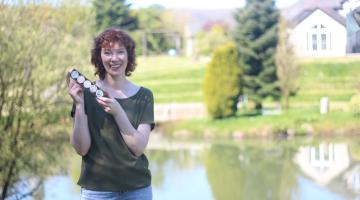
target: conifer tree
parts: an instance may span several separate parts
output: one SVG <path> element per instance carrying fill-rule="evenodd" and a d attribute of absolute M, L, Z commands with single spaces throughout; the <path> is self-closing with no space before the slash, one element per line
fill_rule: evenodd
<path fill-rule="evenodd" d="M 138 25 L 138 21 L 136 17 L 132 15 L 130 8 L 131 4 L 127 3 L 126 4 L 126 0 L 93 0 L 93 4 L 95 11 L 95 23 L 96 31 L 101 31 L 107 28 L 115 26 L 127 30 L 135 30 Z"/>
<path fill-rule="evenodd" d="M 264 98 L 269 97 L 276 99 L 280 98 L 280 90 L 277 83 L 277 79 L 275 61 L 275 55 L 278 37 L 277 32 L 277 25 L 279 15 L 273 0 L 247 0 L 246 6 L 240 9 L 235 13 L 235 17 L 237 24 L 233 36 L 239 52 L 241 61 L 244 62 L 244 94 L 255 103 L 255 109 L 262 109 L 262 102 Z"/>

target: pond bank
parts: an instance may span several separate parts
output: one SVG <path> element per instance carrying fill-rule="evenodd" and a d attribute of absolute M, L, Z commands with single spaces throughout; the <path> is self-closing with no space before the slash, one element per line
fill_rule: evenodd
<path fill-rule="evenodd" d="M 249 138 L 269 138 L 288 137 L 312 135 L 331 136 L 335 136 L 356 135 L 360 134 L 360 118 L 354 117 L 351 113 L 343 112 L 334 112 L 324 116 L 316 113 L 307 112 L 307 114 L 298 114 L 294 113 L 286 115 L 276 116 L 257 116 L 253 117 L 245 116 L 240 116 L 223 120 L 214 120 L 207 118 L 166 122 L 158 122 L 155 131 L 170 137 L 185 139 L 193 138 L 202 139 L 213 139 L 218 138 L 239 140 Z"/>

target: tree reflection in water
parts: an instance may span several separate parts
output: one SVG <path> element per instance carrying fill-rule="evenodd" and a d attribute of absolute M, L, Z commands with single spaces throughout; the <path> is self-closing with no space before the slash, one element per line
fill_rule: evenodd
<path fill-rule="evenodd" d="M 296 186 L 296 166 L 291 162 L 293 155 L 291 150 L 278 147 L 266 148 L 262 148 L 259 146 L 245 146 L 241 148 L 237 146 L 221 145 L 213 145 L 211 149 L 206 153 L 205 160 L 205 164 L 207 171 L 208 180 L 214 196 L 216 200 L 229 199 L 252 199 L 256 200 L 269 199 L 279 200 L 284 199 L 291 199 L 292 191 Z"/>
<path fill-rule="evenodd" d="M 201 159 L 199 159 L 200 154 L 197 152 L 186 150 L 178 150 L 174 151 L 162 150 L 148 150 L 146 154 L 149 158 L 152 176 L 152 184 L 157 187 L 162 188 L 163 184 L 166 174 L 164 173 L 166 172 L 165 168 L 167 163 L 172 163 L 172 167 L 171 172 L 174 174 L 178 172 L 193 168 L 197 165 L 202 165 Z"/>
<path fill-rule="evenodd" d="M 250 199 L 255 200 L 272 199 L 277 200 L 300 199 L 356 199 L 360 194 L 360 140 L 342 138 L 341 140 L 328 141 L 321 139 L 301 140 L 297 139 L 282 142 L 270 140 L 266 141 L 216 142 L 209 145 L 203 145 L 205 148 L 192 148 L 194 143 L 188 142 L 192 145 L 176 145 L 185 147 L 171 150 L 164 148 L 148 149 L 146 153 L 149 159 L 154 191 L 154 199 L 160 200 L 165 199 L 198 199 L 235 200 Z M 324 177 L 331 171 L 337 172 L 334 176 Z M 315 175 L 309 172 L 321 173 Z"/>

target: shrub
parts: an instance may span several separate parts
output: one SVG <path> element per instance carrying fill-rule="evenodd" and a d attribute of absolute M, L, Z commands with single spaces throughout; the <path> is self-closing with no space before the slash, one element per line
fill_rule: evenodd
<path fill-rule="evenodd" d="M 356 94 L 353 96 L 352 97 L 350 101 L 350 109 L 356 117 L 360 117 L 360 94 Z"/>
<path fill-rule="evenodd" d="M 215 50 L 211 60 L 206 69 L 205 73 L 203 89 L 205 102 L 208 112 L 210 116 L 216 119 L 234 116 L 237 110 L 237 103 L 241 90 L 240 85 L 241 81 L 241 67 L 238 62 L 239 58 L 235 45 L 232 43 L 228 43 L 224 45 L 219 47 Z"/>

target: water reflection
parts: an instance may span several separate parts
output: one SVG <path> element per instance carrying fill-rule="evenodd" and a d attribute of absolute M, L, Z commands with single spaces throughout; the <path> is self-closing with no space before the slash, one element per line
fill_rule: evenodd
<path fill-rule="evenodd" d="M 158 195 L 156 199 L 184 199 L 184 193 L 188 194 L 185 199 L 214 199 L 218 200 L 247 199 L 274 199 L 279 200 L 286 199 L 351 199 L 357 196 L 353 191 L 360 190 L 360 166 L 352 169 L 351 173 L 346 173 L 351 163 L 349 148 L 346 143 L 321 143 L 317 145 L 300 145 L 296 142 L 292 145 L 282 142 L 271 141 L 264 144 L 254 142 L 214 144 L 202 151 L 185 150 L 179 151 L 153 151 L 149 152 L 153 174 L 155 190 L 154 196 Z M 178 180 L 170 181 L 172 177 L 187 177 L 188 184 L 192 185 L 192 190 L 183 188 L 186 183 Z M 177 185 L 180 181 L 181 185 L 172 187 L 168 184 Z M 182 198 L 177 198 L 175 194 L 181 194 Z M 194 198 L 200 193 L 204 196 Z M 348 192 L 351 187 L 353 192 Z"/>
<path fill-rule="evenodd" d="M 207 176 L 215 199 L 291 199 L 292 188 L 296 188 L 296 182 L 295 165 L 291 161 L 292 157 L 292 153 L 290 149 L 283 149 L 276 147 L 246 146 L 241 148 L 236 145 L 231 146 L 219 145 L 214 145 L 206 154 L 205 164 L 207 171 Z"/>
<path fill-rule="evenodd" d="M 153 182 L 153 192 L 154 200 L 185 199 L 206 199 L 210 200 L 213 199 L 212 197 L 210 188 L 206 180 L 206 170 L 202 163 L 202 150 L 149 150 L 148 154 L 150 162 L 150 168 L 152 172 Z"/>
<path fill-rule="evenodd" d="M 311 178 L 321 185 L 325 185 L 327 184 L 340 174 L 344 172 L 348 168 L 350 164 L 350 157 L 347 144 L 327 144 L 323 143 L 317 146 L 304 146 L 300 147 L 299 151 L 296 155 L 294 160 L 299 166 L 304 173 Z"/>
<path fill-rule="evenodd" d="M 354 167 L 347 172 L 345 173 L 343 177 L 346 183 L 347 188 L 353 191 L 358 194 L 360 194 L 360 164 L 356 164 Z"/>
<path fill-rule="evenodd" d="M 158 143 L 154 149 L 150 148 L 147 152 L 152 173 L 154 200 L 178 200 L 182 199 L 223 200 L 235 200 L 250 199 L 255 200 L 272 199 L 280 200 L 299 199 L 303 200 L 322 199 L 357 199 L 360 194 L 360 164 L 359 159 L 360 145 L 356 141 L 348 140 L 336 142 L 325 142 L 321 140 L 306 141 L 300 140 L 290 141 L 269 141 L 215 142 L 205 145 L 201 143 L 177 144 L 175 140 L 170 144 L 177 148 L 169 148 L 169 143 L 166 143 L 166 148 L 162 149 Z M 44 199 L 78 199 L 78 186 L 73 186 L 75 178 L 54 176 L 48 179 L 44 188 Z M 69 172 L 76 177 L 79 173 Z"/>

